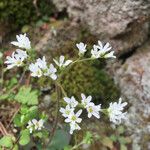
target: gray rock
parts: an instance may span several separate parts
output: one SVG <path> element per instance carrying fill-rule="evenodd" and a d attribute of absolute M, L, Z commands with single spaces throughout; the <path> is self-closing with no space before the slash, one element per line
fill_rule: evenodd
<path fill-rule="evenodd" d="M 49 107 L 51 102 L 51 98 L 50 95 L 45 95 L 43 99 L 44 106 L 47 108 Z"/>
<path fill-rule="evenodd" d="M 133 138 L 133 150 L 137 150 L 137 148 L 140 144 L 142 150 L 143 149 L 147 149 L 147 143 L 149 139 L 150 141 L 149 137 L 147 140 L 147 138 L 150 134 L 150 82 L 150 41 L 147 42 L 147 43 L 142 46 L 142 47 L 137 49 L 136 53 L 127 59 L 124 64 L 119 63 L 121 64 L 116 63 L 113 67 L 111 65 L 111 74 L 113 74 L 116 82 L 120 88 L 121 90 L 122 96 L 128 101 L 130 105 L 128 113 L 128 120 L 124 123 L 127 125 L 128 129 L 131 133 Z"/>
<path fill-rule="evenodd" d="M 35 49 L 40 52 L 40 51 L 45 52 L 49 51 L 49 50 L 53 53 L 55 53 L 59 51 L 57 50 L 63 47 L 64 48 L 65 43 L 75 41 L 80 33 L 80 29 L 78 25 L 72 25 L 70 21 L 56 21 L 56 23 L 52 23 L 51 28 L 51 29 L 47 31 L 44 35 L 38 42 L 38 44 L 36 44 Z"/>
<path fill-rule="evenodd" d="M 129 51 L 133 48 L 138 46 L 142 43 L 144 42 L 147 37 L 148 33 L 148 27 L 147 23 L 146 23 L 149 18 L 150 14 L 150 0 L 95 0 L 64 0 L 62 3 L 62 0 L 54 0 L 54 2 L 56 6 L 59 10 L 63 10 L 59 8 L 66 8 L 70 18 L 72 18 L 75 20 L 79 20 L 83 26 L 88 28 L 91 32 L 92 34 L 96 35 L 101 39 L 111 39 L 117 51 L 117 53 L 121 54 L 124 52 Z"/>

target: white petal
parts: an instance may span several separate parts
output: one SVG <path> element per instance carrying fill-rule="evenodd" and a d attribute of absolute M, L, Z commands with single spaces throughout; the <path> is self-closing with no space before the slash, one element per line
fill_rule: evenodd
<path fill-rule="evenodd" d="M 60 66 L 58 61 L 55 59 L 53 59 L 53 60 L 57 66 Z"/>
<path fill-rule="evenodd" d="M 58 79 L 57 78 L 57 75 L 55 74 L 51 74 L 50 77 L 54 80 Z"/>
<path fill-rule="evenodd" d="M 77 118 L 78 117 L 81 115 L 82 111 L 81 108 L 76 114 Z"/>
<path fill-rule="evenodd" d="M 33 124 L 35 125 L 38 121 L 36 119 L 32 119 Z"/>
<path fill-rule="evenodd" d="M 61 65 L 62 63 L 63 65 L 65 57 L 62 55 L 61 55 L 59 59 Z"/>
<path fill-rule="evenodd" d="M 64 66 L 68 66 L 71 62 L 72 64 L 72 60 L 67 60 L 64 64 Z"/>

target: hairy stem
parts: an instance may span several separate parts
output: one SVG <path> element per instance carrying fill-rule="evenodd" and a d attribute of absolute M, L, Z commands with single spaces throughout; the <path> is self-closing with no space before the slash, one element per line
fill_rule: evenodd
<path fill-rule="evenodd" d="M 57 128 L 58 121 L 59 117 L 59 113 L 60 101 L 60 90 L 57 84 L 56 85 L 57 99 L 57 107 L 56 111 L 57 109 L 57 114 L 55 120 L 51 133 L 51 135 L 47 144 L 47 146 L 51 144 L 53 138 L 56 130 Z"/>

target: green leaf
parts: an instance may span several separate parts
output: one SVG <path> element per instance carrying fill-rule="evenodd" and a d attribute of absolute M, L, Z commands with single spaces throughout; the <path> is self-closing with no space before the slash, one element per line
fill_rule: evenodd
<path fill-rule="evenodd" d="M 9 89 L 14 88 L 12 87 L 18 83 L 18 79 L 17 81 L 16 77 L 14 77 L 10 79 L 8 83 L 7 88 Z"/>
<path fill-rule="evenodd" d="M 86 134 L 84 138 L 84 143 L 89 144 L 91 144 L 93 139 L 92 138 L 92 134 L 90 132 L 86 132 Z"/>
<path fill-rule="evenodd" d="M 21 115 L 20 114 L 16 114 L 16 115 L 13 121 L 14 123 L 17 127 L 21 127 L 22 126 L 21 119 Z"/>
<path fill-rule="evenodd" d="M 32 119 L 37 117 L 38 113 L 38 107 L 36 106 L 29 107 L 25 106 L 22 106 L 19 114 L 16 115 L 13 121 L 14 121 L 15 125 L 18 127 L 20 127 L 28 123 L 29 120 L 33 120 Z"/>
<path fill-rule="evenodd" d="M 27 114 L 29 110 L 30 109 L 26 106 L 22 106 L 20 111 L 22 115 L 23 114 Z"/>
<path fill-rule="evenodd" d="M 18 145 L 15 145 L 13 149 L 14 150 L 19 150 Z"/>
<path fill-rule="evenodd" d="M 31 91 L 31 87 L 27 87 L 23 86 L 24 87 L 21 87 L 18 93 L 15 97 L 15 101 L 16 100 L 21 103 L 23 104 L 32 105 L 37 105 L 38 103 L 38 96 L 37 91 Z"/>
<path fill-rule="evenodd" d="M 43 134 L 42 136 L 42 132 L 37 132 L 36 134 L 35 132 L 33 136 L 35 137 L 42 138 Z"/>
<path fill-rule="evenodd" d="M 3 146 L 7 148 L 11 148 L 13 145 L 12 137 L 10 136 L 5 136 L 1 138 L 0 141 L 0 146 Z"/>
<path fill-rule="evenodd" d="M 9 95 L 10 94 L 2 94 L 4 95 L 0 95 L 0 101 L 3 100 L 4 100 L 8 99 Z"/>
<path fill-rule="evenodd" d="M 117 141 L 117 137 L 115 135 L 111 135 L 110 138 L 113 142 L 116 142 Z"/>
<path fill-rule="evenodd" d="M 50 150 L 60 150 L 64 149 L 64 147 L 68 145 L 70 140 L 70 138 L 68 134 L 68 133 L 63 130 L 58 130 L 56 131 L 50 146 L 49 147 Z"/>
<path fill-rule="evenodd" d="M 71 150 L 72 148 L 72 146 L 68 145 L 69 146 L 65 146 L 64 149 L 65 150 Z"/>
<path fill-rule="evenodd" d="M 26 130 L 21 131 L 21 136 L 19 142 L 19 144 L 25 146 L 23 145 L 27 145 L 30 141 L 30 134 L 28 129 L 24 129 Z"/>

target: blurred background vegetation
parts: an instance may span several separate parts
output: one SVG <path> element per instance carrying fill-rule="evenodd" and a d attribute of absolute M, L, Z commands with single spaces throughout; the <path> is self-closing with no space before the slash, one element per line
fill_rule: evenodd
<path fill-rule="evenodd" d="M 14 0 L 1 0 L 0 3 L 0 22 L 4 24 L 8 24 L 14 29 L 16 29 L 26 24 L 31 24 L 31 23 L 36 21 L 40 18 L 44 16 L 47 17 L 51 15 L 56 11 L 55 7 L 50 1 L 50 0 Z"/>

